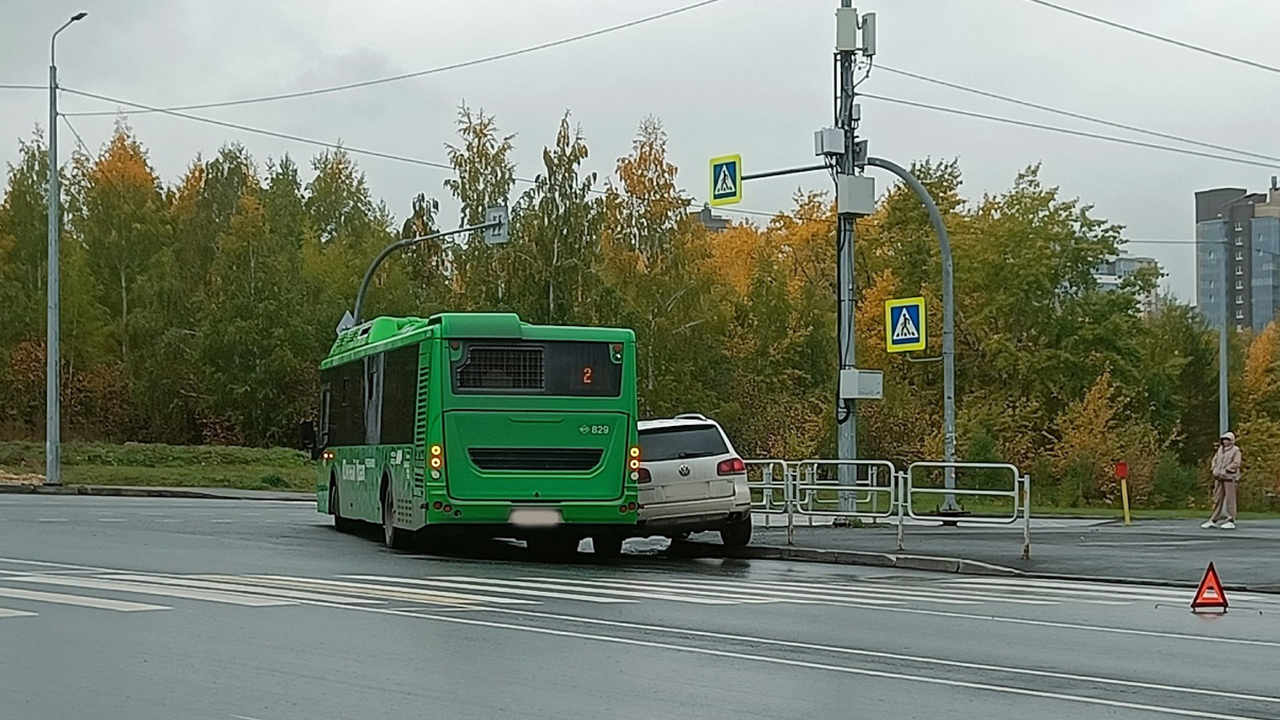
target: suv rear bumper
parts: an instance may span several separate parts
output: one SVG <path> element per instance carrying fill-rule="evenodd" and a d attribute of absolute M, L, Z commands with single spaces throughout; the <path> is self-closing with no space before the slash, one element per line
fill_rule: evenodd
<path fill-rule="evenodd" d="M 716 498 L 691 501 L 662 503 L 648 506 L 641 506 L 638 516 L 638 528 L 643 531 L 650 530 L 689 532 L 718 529 L 729 522 L 740 518 L 750 512 L 750 503 L 740 504 L 736 498 Z"/>

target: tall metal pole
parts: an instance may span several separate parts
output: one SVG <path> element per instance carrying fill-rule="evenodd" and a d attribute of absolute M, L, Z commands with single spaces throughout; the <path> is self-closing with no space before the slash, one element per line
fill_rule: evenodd
<path fill-rule="evenodd" d="M 57 35 L 73 23 L 84 18 L 88 13 L 81 12 L 75 15 L 52 34 L 50 48 L 49 93 L 48 184 L 47 310 L 46 427 L 46 462 L 45 485 L 61 485 L 60 448 L 60 274 L 59 263 L 60 195 L 57 154 L 57 76 L 55 49 Z"/>
<path fill-rule="evenodd" d="M 854 250 L 856 216 L 847 208 L 837 207 L 838 218 L 837 237 L 837 279 L 838 295 L 837 316 L 840 371 L 855 368 Z M 839 92 L 836 110 L 836 125 L 844 131 L 844 153 L 839 157 L 838 173 L 852 176 L 855 172 L 856 123 L 854 96 L 856 50 L 842 48 L 838 53 Z M 838 443 L 838 459 L 851 460 L 857 458 L 856 435 L 857 417 L 855 400 L 837 398 Z M 856 501 L 855 493 L 840 493 L 840 510 L 846 512 L 853 512 Z M 856 474 L 842 467 L 839 477 L 841 484 L 854 484 Z M 841 8 L 852 8 L 852 0 L 841 0 Z"/>
<path fill-rule="evenodd" d="M 944 398 L 944 460 L 949 463 L 955 461 L 956 434 L 954 340 L 954 295 L 953 266 L 949 235 L 939 209 L 926 188 L 909 170 L 882 158 L 868 157 L 865 164 L 891 171 L 905 182 L 926 207 L 932 224 L 938 237 L 942 262 Z M 938 509 L 941 514 L 956 513 L 961 510 L 953 494 L 946 494 L 943 506 Z M 945 468 L 945 487 L 952 490 L 955 486 L 955 468 Z"/>
<path fill-rule="evenodd" d="M 1219 435 L 1229 432 L 1228 379 L 1228 328 L 1229 314 L 1228 291 L 1230 279 L 1228 256 L 1231 251 L 1225 235 L 1222 244 L 1223 285 L 1222 290 L 1222 320 L 1219 330 Z"/>

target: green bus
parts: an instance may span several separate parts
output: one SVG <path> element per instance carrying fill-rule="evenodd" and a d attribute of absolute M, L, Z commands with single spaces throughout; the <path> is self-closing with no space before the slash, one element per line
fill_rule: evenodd
<path fill-rule="evenodd" d="M 321 390 L 318 425 L 303 425 L 304 440 L 317 460 L 317 510 L 333 516 L 336 527 L 344 532 L 359 522 L 381 524 L 386 545 L 400 548 L 422 530 L 525 539 L 531 549 L 557 553 L 573 552 L 582 538 L 591 537 L 597 553 L 616 554 L 637 523 L 639 464 L 634 333 L 629 329 L 533 325 L 510 313 L 445 313 L 426 318 L 379 317 L 341 332 L 320 367 Z"/>

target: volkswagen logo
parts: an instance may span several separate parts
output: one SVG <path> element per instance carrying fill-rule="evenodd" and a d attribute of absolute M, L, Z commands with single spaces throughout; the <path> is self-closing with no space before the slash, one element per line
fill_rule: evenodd
<path fill-rule="evenodd" d="M 685 477 L 689 476 L 691 471 L 690 466 L 683 464 L 678 467 L 678 472 L 680 476 Z"/>

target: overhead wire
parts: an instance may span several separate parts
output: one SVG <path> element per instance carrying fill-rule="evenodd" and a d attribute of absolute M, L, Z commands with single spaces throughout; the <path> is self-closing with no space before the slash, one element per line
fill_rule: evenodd
<path fill-rule="evenodd" d="M 880 70 L 949 88 L 1034 109 L 1155 137 L 1256 158 L 1280 162 L 1280 157 L 1262 154 L 1148 129 L 1028 101 L 959 84 L 880 64 L 877 66 Z"/>
<path fill-rule="evenodd" d="M 1121 30 L 1186 49 L 1271 72 L 1280 73 L 1280 67 L 1274 66 L 1218 51 L 1148 31 L 1129 25 L 1086 13 L 1045 0 L 1026 0 L 1029 2 Z"/>
<path fill-rule="evenodd" d="M 47 86 L 27 84 L 0 83 L 0 90 L 48 90 Z"/>
<path fill-rule="evenodd" d="M 703 0 L 660 13 L 600 29 L 527 47 L 474 59 L 397 75 L 307 90 L 275 94 L 232 100 L 181 105 L 163 108 L 146 109 L 145 113 L 158 112 L 165 110 L 176 111 L 218 108 L 261 103 L 327 94 L 426 76 L 497 61 L 556 47 L 630 28 L 684 13 L 716 3 L 722 0 Z M 74 116 L 88 116 L 110 114 L 104 111 L 67 113 Z"/>
<path fill-rule="evenodd" d="M 1042 130 L 1062 134 L 1151 149 L 1272 169 L 1280 167 L 1280 161 L 1268 163 L 1166 145 L 1073 129 L 976 112 L 868 93 L 860 93 L 861 97 L 907 106 L 1017 126 Z"/>
<path fill-rule="evenodd" d="M 450 171 L 455 170 L 451 164 L 387 152 L 357 147 L 231 122 L 143 104 L 128 100 L 71 88 L 63 87 L 62 91 L 71 94 L 124 106 L 146 109 L 157 113 L 243 132 L 334 150 L 340 150 L 350 153 Z M 782 213 L 721 207 L 716 210 L 736 214 L 773 218 Z M 532 185 L 537 182 L 534 178 L 514 176 L 513 181 Z M 596 194 L 607 194 L 608 190 L 593 188 L 589 191 Z M 689 205 L 701 204 L 695 199 L 690 199 Z M 65 119 L 66 113 L 60 113 Z"/>

